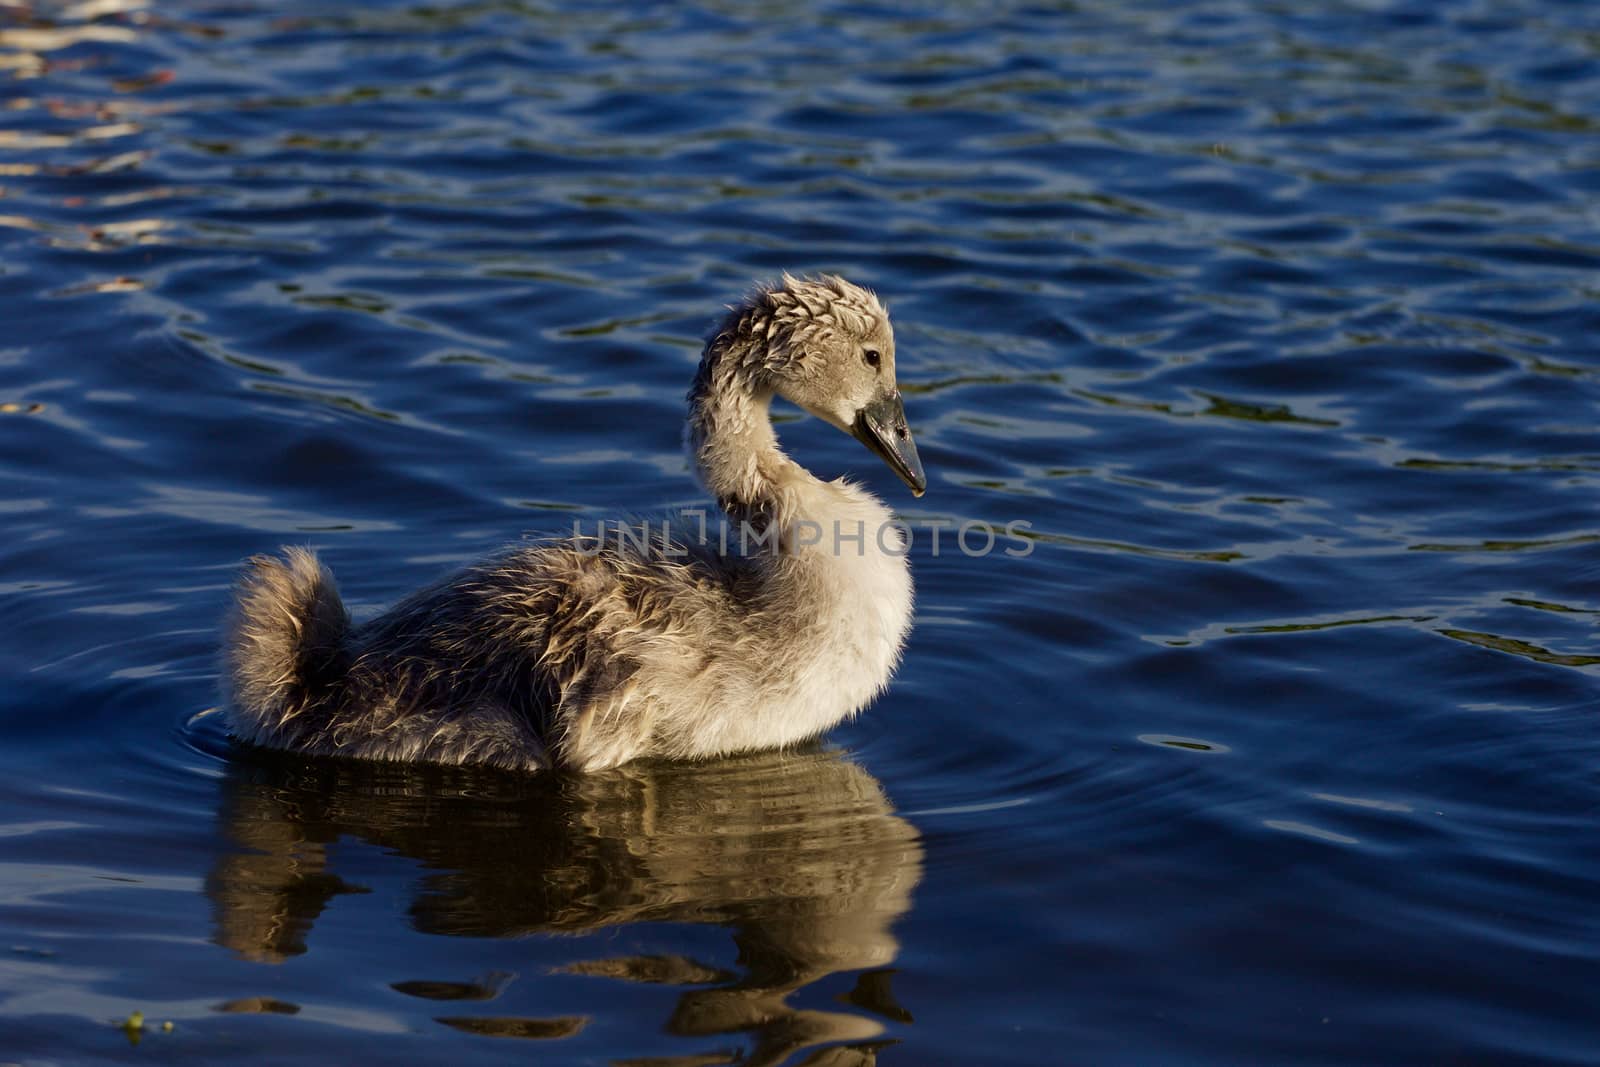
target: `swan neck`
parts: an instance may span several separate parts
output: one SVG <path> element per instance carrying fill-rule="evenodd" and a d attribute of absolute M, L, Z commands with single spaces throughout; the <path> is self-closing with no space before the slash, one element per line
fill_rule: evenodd
<path fill-rule="evenodd" d="M 810 478 L 781 451 L 770 418 L 771 391 L 757 383 L 742 353 L 719 336 L 708 345 L 689 396 L 689 450 L 699 478 L 727 513 L 741 517 L 776 514 L 781 498 L 781 485 L 797 476 Z"/>

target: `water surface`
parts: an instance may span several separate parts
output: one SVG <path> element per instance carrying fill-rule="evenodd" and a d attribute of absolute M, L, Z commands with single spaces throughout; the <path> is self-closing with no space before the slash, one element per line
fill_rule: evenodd
<path fill-rule="evenodd" d="M 792 4 L 293 3 L 109 0 L 0 6 L 0 886 L 0 1058 L 25 1062 L 542 1062 L 580 1064 L 1593 1063 L 1598 1043 L 1600 711 L 1600 11 L 1582 1 Z M 689 768 L 641 765 L 586 779 L 319 763 L 236 751 L 214 712 L 216 629 L 239 559 L 290 542 L 316 545 L 361 614 L 524 532 L 700 501 L 679 450 L 683 391 L 720 304 L 781 271 L 836 270 L 878 289 L 896 316 L 902 384 L 932 486 L 917 502 L 847 436 L 785 411 L 785 445 L 818 473 L 860 475 L 917 527 L 918 622 L 894 688 L 866 715 L 805 752 Z M 970 558 L 932 525 L 1030 523 L 1032 553 Z"/>

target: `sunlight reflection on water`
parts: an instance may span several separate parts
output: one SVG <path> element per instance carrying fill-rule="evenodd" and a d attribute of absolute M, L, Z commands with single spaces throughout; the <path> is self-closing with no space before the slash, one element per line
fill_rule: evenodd
<path fill-rule="evenodd" d="M 126 1055 L 129 1013 L 180 1020 L 139 1050 L 180 1059 L 512 1058 L 528 1039 L 561 1062 L 1055 1064 L 1065 1047 L 1094 1062 L 1587 1062 L 1592 1044 L 1596 863 L 1584 848 L 1595 800 L 1600 440 L 1600 288 L 1600 20 L 1586 3 L 1032 4 L 594 6 L 526 4 L 310 6 L 95 0 L 0 6 L 0 299 L 0 591 L 7 599 L 0 789 L 6 1045 L 26 1058 L 95 1060 Z M 700 501 L 679 451 L 683 392 L 717 307 L 781 270 L 840 270 L 879 289 L 894 311 L 908 409 L 932 485 L 914 507 L 849 439 L 784 409 L 784 443 L 818 473 L 862 476 L 914 522 L 1031 523 L 1027 557 L 915 551 L 919 622 L 894 687 L 825 749 L 699 768 L 637 767 L 589 782 L 266 760 L 233 750 L 213 714 L 215 630 L 238 559 L 285 542 L 317 544 L 361 614 L 522 533 Z"/>

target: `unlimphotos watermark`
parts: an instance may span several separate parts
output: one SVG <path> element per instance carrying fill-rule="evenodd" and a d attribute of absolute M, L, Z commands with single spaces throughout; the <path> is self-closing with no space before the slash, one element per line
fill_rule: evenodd
<path fill-rule="evenodd" d="M 865 556 L 869 550 L 889 556 L 906 556 L 920 537 L 926 539 L 933 558 L 954 550 L 967 558 L 983 558 L 1000 548 L 1006 556 L 1021 558 L 1032 554 L 1035 542 L 1027 535 L 1032 523 L 1016 519 L 1001 526 L 973 519 L 959 524 L 949 519 L 890 520 L 882 523 L 832 520 L 830 525 L 803 518 L 787 524 L 736 522 L 719 514 L 714 521 L 704 509 L 686 509 L 674 519 L 626 521 L 601 519 L 589 530 L 582 520 L 573 520 L 573 541 L 580 553 L 597 556 L 609 546 L 616 550 L 655 551 L 666 557 L 685 558 L 714 547 L 720 555 L 796 555 L 807 552 Z"/>

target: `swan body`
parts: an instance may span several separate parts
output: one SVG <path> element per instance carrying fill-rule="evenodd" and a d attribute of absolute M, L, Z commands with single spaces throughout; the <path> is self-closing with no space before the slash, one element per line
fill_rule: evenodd
<path fill-rule="evenodd" d="M 736 305 L 707 343 L 689 399 L 688 442 L 696 470 L 728 525 L 688 512 L 646 528 L 649 537 L 596 534 L 524 545 L 489 558 L 412 595 L 365 625 L 353 626 L 330 572 L 306 548 L 251 560 L 239 586 L 224 642 L 224 689 L 233 732 L 249 743 L 316 754 L 515 768 L 603 769 L 643 757 L 690 759 L 789 745 L 819 734 L 867 705 L 888 683 L 910 626 L 913 594 L 904 538 L 884 504 L 859 485 L 816 478 L 779 449 L 767 409 L 777 394 L 863 440 L 920 495 L 926 484 L 895 383 L 893 337 L 886 312 L 873 294 L 838 277 L 786 278 Z"/>

